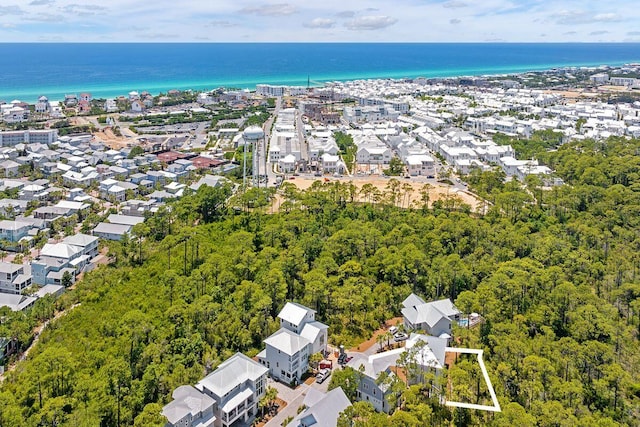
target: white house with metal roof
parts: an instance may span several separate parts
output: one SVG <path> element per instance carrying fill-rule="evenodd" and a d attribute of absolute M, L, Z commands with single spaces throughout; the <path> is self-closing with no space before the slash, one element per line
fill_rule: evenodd
<path fill-rule="evenodd" d="M 292 383 L 299 382 L 304 374 L 308 369 L 308 360 L 310 355 L 319 352 L 326 356 L 327 346 L 327 336 L 328 326 L 315 320 L 315 311 L 297 303 L 287 302 L 278 315 L 281 328 L 265 340 L 266 348 L 258 354 L 258 360 L 269 369 L 272 377 L 286 383 Z"/>
<path fill-rule="evenodd" d="M 31 286 L 32 279 L 29 267 L 24 265 L 4 262 L 0 262 L 0 292 L 12 294 L 22 294 L 23 290 Z M 24 270 L 26 266 L 27 271 Z"/>
<path fill-rule="evenodd" d="M 172 394 L 173 400 L 162 408 L 162 413 L 168 420 L 166 427 L 214 427 L 216 418 L 214 414 L 215 400 L 190 385 L 177 387 Z"/>
<path fill-rule="evenodd" d="M 268 369 L 241 353 L 237 353 L 222 363 L 211 373 L 194 386 L 182 386 L 176 389 L 173 394 L 174 400 L 163 407 L 162 413 L 168 420 L 167 427 L 228 427 L 239 421 L 248 426 L 257 413 L 259 400 L 265 395 Z"/>
<path fill-rule="evenodd" d="M 309 340 L 287 329 L 282 328 L 265 340 L 266 349 L 258 355 L 259 360 L 269 368 L 272 378 L 276 379 L 285 383 L 299 383 L 308 369 L 308 363 L 311 347 Z"/>
<path fill-rule="evenodd" d="M 340 386 L 326 393 L 323 393 L 315 389 L 309 388 L 303 402 L 305 409 L 296 416 L 291 422 L 287 424 L 287 427 L 335 427 L 339 418 L 339 414 L 352 404 L 351 403 Z"/>
<path fill-rule="evenodd" d="M 412 334 L 403 347 L 368 356 L 362 353 L 356 353 L 351 361 L 347 365 L 360 373 L 356 394 L 357 400 L 371 403 L 376 411 L 383 412 L 388 412 L 394 408 L 390 406 L 388 396 L 391 391 L 388 382 L 380 380 L 382 374 L 392 377 L 396 374 L 398 361 L 405 356 L 411 365 L 421 369 L 421 372 L 434 372 L 437 376 L 445 364 L 446 339 L 418 334 Z M 417 371 L 405 372 L 409 385 L 421 382 L 422 378 Z"/>

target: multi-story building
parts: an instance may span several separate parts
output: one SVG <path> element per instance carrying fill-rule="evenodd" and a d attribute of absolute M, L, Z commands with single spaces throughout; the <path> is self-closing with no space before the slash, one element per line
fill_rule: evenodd
<path fill-rule="evenodd" d="M 195 387 L 187 386 L 180 387 L 174 391 L 173 396 L 174 400 L 163 408 L 162 413 L 168 420 L 166 427 L 229 427 L 239 420 L 248 426 L 257 413 L 259 400 L 265 395 L 268 369 L 244 355 L 240 353 L 236 354 L 219 365 L 216 370 L 197 383 Z"/>
<path fill-rule="evenodd" d="M 403 307 L 401 311 L 404 319 L 404 325 L 407 330 L 423 330 L 428 334 L 433 336 L 450 338 L 452 321 L 459 321 L 461 312 L 453 305 L 450 299 L 444 299 L 427 303 L 421 298 L 414 294 L 412 294 L 402 302 Z"/>
<path fill-rule="evenodd" d="M 25 274 L 25 266 L 21 264 L 17 264 L 1 262 L 0 265 L 0 292 L 12 294 L 22 294 L 22 291 L 32 285 L 31 274 Z"/>
<path fill-rule="evenodd" d="M 315 320 L 315 311 L 299 304 L 288 302 L 278 315 L 281 328 L 265 340 L 266 348 L 258 356 L 258 360 L 269 369 L 270 375 L 274 378 L 287 383 L 298 383 L 308 368 L 308 362 L 310 354 L 319 353 L 326 355 L 327 347 L 327 334 L 328 326 Z"/>

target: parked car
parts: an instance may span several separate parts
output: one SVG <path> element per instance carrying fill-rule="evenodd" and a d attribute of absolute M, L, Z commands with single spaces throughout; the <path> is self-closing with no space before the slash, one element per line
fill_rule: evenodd
<path fill-rule="evenodd" d="M 389 332 L 392 334 L 394 334 L 398 332 L 398 328 L 396 326 L 392 326 L 389 328 Z"/>
<path fill-rule="evenodd" d="M 406 340 L 409 337 L 403 332 L 397 332 L 399 333 L 394 334 L 394 340 L 397 342 Z"/>
<path fill-rule="evenodd" d="M 331 370 L 327 368 L 321 370 L 320 371 L 316 376 L 316 381 L 317 383 L 321 383 L 329 377 L 331 373 Z"/>

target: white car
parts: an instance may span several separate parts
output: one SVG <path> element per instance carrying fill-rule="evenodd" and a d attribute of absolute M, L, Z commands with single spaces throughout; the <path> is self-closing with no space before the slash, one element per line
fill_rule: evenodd
<path fill-rule="evenodd" d="M 398 330 L 399 329 L 395 326 L 391 326 L 389 329 L 389 332 L 393 334 L 395 334 Z"/>
<path fill-rule="evenodd" d="M 403 332 L 397 332 L 399 333 L 394 334 L 394 340 L 397 342 L 406 340 L 409 337 Z"/>
<path fill-rule="evenodd" d="M 316 376 L 316 381 L 317 383 L 321 383 L 329 377 L 331 373 L 331 370 L 327 368 L 325 368 L 321 370 L 320 371 Z"/>

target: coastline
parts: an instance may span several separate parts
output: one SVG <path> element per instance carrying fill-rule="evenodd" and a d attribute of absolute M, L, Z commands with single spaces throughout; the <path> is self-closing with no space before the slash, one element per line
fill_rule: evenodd
<path fill-rule="evenodd" d="M 164 82 L 140 83 L 141 82 L 125 83 L 118 82 L 108 86 L 100 85 L 93 86 L 89 85 L 63 88 L 32 88 L 10 93 L 0 93 L 0 99 L 7 101 L 15 99 L 30 103 L 35 103 L 40 95 L 44 95 L 53 100 L 60 100 L 64 99 L 65 94 L 87 92 L 91 93 L 94 98 L 115 98 L 119 96 L 125 96 L 130 90 L 147 91 L 154 96 L 172 89 L 202 91 L 213 90 L 220 87 L 255 90 L 256 84 L 266 84 L 296 86 L 307 86 L 307 76 L 293 76 L 289 78 L 274 77 L 257 80 L 251 79 L 223 81 L 195 82 L 168 81 Z M 320 87 L 327 83 L 336 81 L 341 82 L 361 80 L 416 78 L 428 78 L 489 77 L 523 74 L 530 72 L 543 72 L 561 68 L 593 68 L 603 66 L 623 66 L 640 60 L 630 60 L 616 63 L 598 64 L 554 64 L 550 65 L 525 67 L 515 66 L 496 69 L 459 69 L 447 71 L 402 71 L 364 75 L 343 75 L 322 76 L 315 78 L 311 77 L 310 87 Z"/>
<path fill-rule="evenodd" d="M 130 91 L 147 91 L 155 95 L 172 89 L 204 91 L 222 87 L 254 90 L 257 83 L 306 87 L 308 77 L 312 86 L 319 86 L 328 82 L 366 79 L 437 78 L 508 75 L 543 71 L 558 68 L 617 66 L 640 61 L 640 44 L 494 44 L 488 43 L 466 44 L 462 43 L 422 44 L 401 43 L 345 44 L 276 44 L 149 44 L 89 44 L 0 44 L 0 52 L 5 58 L 18 57 L 25 63 L 23 70 L 12 69 L 6 59 L 0 63 L 7 71 L 0 78 L 0 99 L 6 102 L 17 99 L 33 104 L 41 94 L 53 100 L 63 100 L 65 94 L 89 92 L 96 98 L 111 98 L 126 94 Z M 50 65 L 46 73 L 36 73 L 33 68 L 44 63 Z M 80 58 L 76 62 L 65 60 L 65 54 Z"/>

